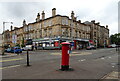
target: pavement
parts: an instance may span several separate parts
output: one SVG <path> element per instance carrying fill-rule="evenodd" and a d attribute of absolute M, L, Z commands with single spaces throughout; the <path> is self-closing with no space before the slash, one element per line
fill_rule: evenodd
<path fill-rule="evenodd" d="M 41 63 L 37 63 L 29 64 L 32 66 L 26 66 L 25 64 L 17 66 L 17 65 L 13 68 L 10 67 L 9 69 L 3 69 L 3 74 L 4 72 L 4 71 L 9 73 L 6 74 L 8 75 L 4 74 L 3 75 L 3 79 L 86 79 L 84 78 L 88 79 L 100 79 L 99 77 L 101 77 L 101 79 L 100 81 L 108 81 L 105 79 L 110 79 L 111 81 L 120 81 L 120 80 L 118 80 L 119 76 L 118 77 L 119 72 L 115 71 L 111 71 L 107 70 L 106 72 L 102 72 L 101 74 L 102 68 L 104 66 L 104 68 L 108 68 L 110 67 L 106 67 L 103 62 L 98 60 L 102 65 L 101 67 L 101 65 L 97 65 L 97 61 L 91 61 L 85 62 L 87 61 L 75 62 L 71 61 L 70 66 L 70 68 L 73 68 L 73 71 L 60 71 L 59 69 L 61 68 L 60 63 L 60 59 L 55 59 L 53 60 L 48 60 L 46 63 L 46 61 Z M 8 57 L 17 56 L 17 54 L 9 53 L 7 53 L 3 56 L 0 57 Z M 88 55 L 93 53 L 86 52 L 86 54 L 83 50 L 83 52 L 80 52 L 82 53 L 78 55 Z M 78 53 L 79 52 L 75 51 L 72 53 L 77 55 Z M 51 54 L 56 55 L 60 55 L 60 53 L 57 54 L 53 53 Z M 97 67 L 98 71 L 93 70 L 96 69 Z M 102 74 L 102 73 L 105 73 L 104 77 Z M 89 68 L 89 70 L 87 69 L 85 68 Z M 96 67 L 93 66 L 96 65 Z M 106 74 L 107 71 L 108 74 Z M 85 66 L 90 66 L 88 67 Z M 45 49 L 44 51 L 46 51 Z M 12 76 L 11 74 L 12 72 Z M 89 80 L 91 81 L 93 80 Z M 24 76 L 26 77 L 23 77 Z M 87 78 L 86 77 L 87 75 Z"/>
<path fill-rule="evenodd" d="M 49 66 L 46 62 L 42 63 L 38 63 L 30 64 L 31 66 L 22 65 L 14 67 L 15 68 L 9 68 L 10 70 L 8 74 L 6 74 L 10 76 L 7 76 L 3 74 L 3 79 L 100 79 L 98 77 L 102 76 L 100 81 L 106 81 L 110 79 L 111 81 L 120 81 L 120 80 L 118 80 L 118 72 L 107 72 L 109 73 L 104 76 L 100 75 L 100 71 L 89 70 L 82 68 L 86 66 L 80 66 L 82 67 L 78 66 L 80 65 L 74 64 L 75 65 L 69 68 L 73 68 L 73 71 L 60 71 L 59 68 L 60 70 L 60 65 L 58 64 L 57 67 L 55 61 L 50 61 L 49 64 Z M 92 67 L 93 65 L 95 65 L 90 63 L 91 67 L 88 68 L 92 68 L 91 69 L 95 67 Z M 3 69 L 7 71 L 9 69 Z M 99 68 L 98 68 L 98 70 L 102 70 Z M 101 66 L 96 66 L 99 67 L 100 67 Z M 58 61 L 56 62 L 58 63 Z M 12 76 L 11 74 L 12 72 Z M 93 80 L 89 80 L 91 81 Z M 54 66 L 56 67 L 53 67 Z M 3 72 L 4 74 L 4 71 Z M 86 77 L 87 75 L 87 78 Z"/>

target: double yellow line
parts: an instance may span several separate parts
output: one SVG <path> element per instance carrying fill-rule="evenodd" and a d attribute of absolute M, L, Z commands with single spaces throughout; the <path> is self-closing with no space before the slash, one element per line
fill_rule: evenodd
<path fill-rule="evenodd" d="M 0 60 L 1 66 L 2 64 L 2 62 L 6 62 L 13 61 L 22 60 L 24 58 L 18 58 L 16 59 L 12 59 L 4 60 Z M 16 67 L 21 66 L 19 65 L 15 65 L 11 66 L 5 67 L 0 67 L 0 70 L 5 69 Z"/>
<path fill-rule="evenodd" d="M 0 60 L 0 62 L 6 62 L 13 61 L 22 60 L 24 58 L 17 58 L 19 59 L 14 59 L 4 60 Z"/>
<path fill-rule="evenodd" d="M 16 67 L 21 66 L 19 65 L 14 65 L 14 66 L 2 67 L 0 67 L 0 70 L 5 69 Z"/>

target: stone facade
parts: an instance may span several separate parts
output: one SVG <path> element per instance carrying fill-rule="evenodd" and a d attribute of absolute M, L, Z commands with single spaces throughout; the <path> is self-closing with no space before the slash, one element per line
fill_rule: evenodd
<path fill-rule="evenodd" d="M 11 44 L 9 45 L 13 46 L 12 40 L 12 36 L 13 34 L 17 35 L 17 41 L 16 43 L 21 45 L 24 38 L 24 41 L 28 39 L 32 39 L 49 38 L 54 38 L 59 37 L 75 39 L 83 39 L 92 40 L 97 43 L 96 44 L 96 45 L 100 45 L 102 46 L 104 45 L 104 41 L 105 41 L 107 46 L 109 43 L 109 31 L 108 26 L 104 27 L 105 26 L 100 26 L 100 23 L 95 23 L 95 21 L 93 21 L 89 22 L 89 21 L 82 23 L 81 20 L 78 20 L 77 22 L 75 15 L 74 17 L 74 13 L 72 10 L 71 17 L 70 19 L 68 16 L 56 15 L 56 10 L 54 7 L 52 10 L 52 17 L 46 18 L 45 17 L 45 13 L 43 10 L 41 14 L 42 17 L 40 19 L 40 13 L 37 14 L 37 18 L 35 19 L 36 21 L 32 23 L 28 23 L 28 25 L 24 19 L 23 24 L 23 26 L 19 28 L 15 27 L 14 26 L 14 31 L 12 28 L 11 31 L 7 30 L 6 32 L 5 30 L 5 44 Z"/>
<path fill-rule="evenodd" d="M 84 22 L 85 24 L 90 25 L 91 29 L 91 35 L 90 39 L 92 39 L 98 47 L 101 46 L 108 46 L 109 44 L 109 31 L 108 26 L 107 24 L 105 28 L 105 26 L 100 26 L 100 22 L 97 22 L 96 24 L 95 20 L 93 20 L 90 22 L 88 21 Z"/>

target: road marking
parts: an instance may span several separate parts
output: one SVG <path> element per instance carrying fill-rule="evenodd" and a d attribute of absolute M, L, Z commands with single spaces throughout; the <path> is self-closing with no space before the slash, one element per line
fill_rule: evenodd
<path fill-rule="evenodd" d="M 116 66 L 111 66 L 114 68 Z"/>
<path fill-rule="evenodd" d="M 103 59 L 105 58 L 100 58 Z"/>
<path fill-rule="evenodd" d="M 17 58 L 19 59 L 14 59 L 4 60 L 0 60 L 0 62 L 6 62 L 13 61 L 22 60 L 24 58 Z"/>
<path fill-rule="evenodd" d="M 87 59 L 83 59 L 80 61 L 85 61 Z"/>
<path fill-rule="evenodd" d="M 77 60 L 80 62 L 81 61 L 85 61 L 87 59 L 83 59 L 81 60 Z"/>
<path fill-rule="evenodd" d="M 21 65 L 16 65 L 12 66 L 4 67 L 0 68 L 1 69 L 5 69 L 12 68 L 20 66 Z"/>
<path fill-rule="evenodd" d="M 111 58 L 110 56 L 109 58 Z"/>
<path fill-rule="evenodd" d="M 77 53 L 79 52 L 74 52 L 70 54 L 70 56 L 74 56 L 81 55 L 88 55 L 93 54 L 89 52 L 85 52 Z M 60 53 L 51 53 L 51 55 L 63 55 Z"/>

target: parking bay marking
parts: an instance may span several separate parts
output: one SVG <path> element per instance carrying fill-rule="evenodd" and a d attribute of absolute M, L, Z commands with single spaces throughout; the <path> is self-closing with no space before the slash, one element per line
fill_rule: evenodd
<path fill-rule="evenodd" d="M 14 59 L 4 60 L 0 60 L 0 62 L 6 62 L 13 61 L 22 60 L 24 58 L 17 58 L 19 59 Z"/>

